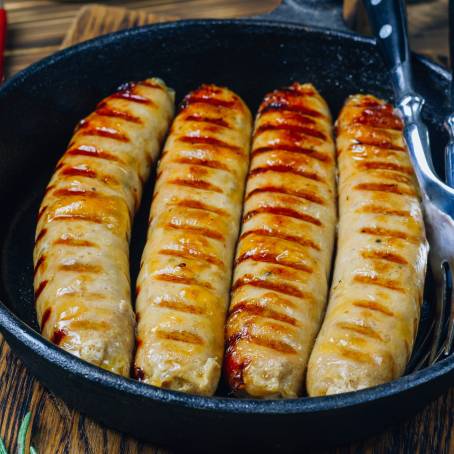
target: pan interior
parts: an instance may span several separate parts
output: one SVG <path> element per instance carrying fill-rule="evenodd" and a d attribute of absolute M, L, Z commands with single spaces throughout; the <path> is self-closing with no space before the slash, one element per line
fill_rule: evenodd
<path fill-rule="evenodd" d="M 249 21 L 193 21 L 174 25 L 156 26 L 110 36 L 65 52 L 15 78 L 0 90 L 0 199 L 4 213 L 0 224 L 1 268 L 0 299 L 23 321 L 37 330 L 33 300 L 33 272 L 32 255 L 37 212 L 45 187 L 77 121 L 93 110 L 97 102 L 124 82 L 158 75 L 177 91 L 177 102 L 189 91 L 204 83 L 214 83 L 230 87 L 243 97 L 253 112 L 267 92 L 295 81 L 314 83 L 329 104 L 334 118 L 348 95 L 360 92 L 367 92 L 392 100 L 392 95 L 384 68 L 372 43 L 339 35 L 307 30 L 300 27 L 267 24 Z M 440 173 L 443 169 L 443 147 L 447 137 L 442 126 L 447 110 L 448 81 L 442 73 L 437 74 L 420 61 L 415 61 L 415 76 L 417 89 L 427 100 L 424 118 L 430 129 L 435 165 Z M 133 286 L 136 278 L 147 227 L 147 220 L 154 180 L 153 175 L 146 185 L 143 202 L 135 221 L 131 244 L 131 265 Z M 429 276 L 426 288 L 420 332 L 422 337 L 432 317 L 431 309 L 435 291 Z M 226 390 L 221 383 L 218 395 L 226 395 Z"/>

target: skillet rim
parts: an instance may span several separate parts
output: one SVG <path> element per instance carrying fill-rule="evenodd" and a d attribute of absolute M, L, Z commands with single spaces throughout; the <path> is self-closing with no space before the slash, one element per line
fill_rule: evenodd
<path fill-rule="evenodd" d="M 454 371 L 454 354 L 432 366 L 381 385 L 357 391 L 330 396 L 316 397 L 303 397 L 287 400 L 239 399 L 213 396 L 209 397 L 189 394 L 163 389 L 115 374 L 86 362 L 47 341 L 41 334 L 34 330 L 18 317 L 0 299 L 0 330 L 10 336 L 40 358 L 79 380 L 84 380 L 95 386 L 101 386 L 119 392 L 127 393 L 132 397 L 139 397 L 159 401 L 163 403 L 203 411 L 249 414 L 303 414 L 323 412 L 360 405 L 390 397 L 425 384 Z M 319 33 L 375 46 L 375 39 L 346 31 L 333 30 L 320 27 L 303 25 L 265 18 L 257 19 L 196 19 L 152 24 L 116 32 L 92 39 L 60 51 L 37 62 L 15 75 L 0 87 L 0 97 L 7 95 L 10 90 L 44 68 L 75 54 L 83 53 L 85 49 L 102 46 L 111 42 L 119 42 L 127 37 L 148 33 L 152 30 L 162 30 L 195 26 L 217 25 L 238 26 L 258 26 L 309 33 Z M 428 58 L 416 55 L 417 59 L 431 70 L 449 81 L 451 76 L 448 71 Z"/>

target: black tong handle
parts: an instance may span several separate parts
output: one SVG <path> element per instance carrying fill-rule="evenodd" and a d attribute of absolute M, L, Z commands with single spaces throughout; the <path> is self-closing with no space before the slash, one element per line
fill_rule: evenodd
<path fill-rule="evenodd" d="M 413 91 L 413 89 L 410 66 L 410 54 L 407 31 L 407 25 L 405 4 L 404 0 L 364 0 L 364 2 L 373 31 L 376 37 L 378 46 L 387 68 L 390 72 L 395 91 L 401 97 Z"/>

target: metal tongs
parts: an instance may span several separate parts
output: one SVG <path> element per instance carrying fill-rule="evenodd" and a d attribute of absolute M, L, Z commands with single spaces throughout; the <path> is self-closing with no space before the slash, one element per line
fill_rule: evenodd
<path fill-rule="evenodd" d="M 404 136 L 420 187 L 427 234 L 430 246 L 429 261 L 437 289 L 437 294 L 434 320 L 424 338 L 416 347 L 408 368 L 409 372 L 423 368 L 445 358 L 452 353 L 454 337 L 454 293 L 452 288 L 454 265 L 454 113 L 447 118 L 446 125 L 450 135 L 450 141 L 445 150 L 445 183 L 441 181 L 435 173 L 431 154 L 428 130 L 421 118 L 421 112 L 425 100 L 414 91 L 411 64 L 411 59 L 408 41 L 406 13 L 404 0 L 363 0 L 384 61 L 389 71 L 398 109 L 404 122 Z"/>

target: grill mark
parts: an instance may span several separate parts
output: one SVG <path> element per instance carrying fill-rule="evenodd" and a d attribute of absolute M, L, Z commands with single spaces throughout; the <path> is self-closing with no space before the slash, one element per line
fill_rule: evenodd
<path fill-rule="evenodd" d="M 131 374 L 133 378 L 139 381 L 144 381 L 145 377 L 145 373 L 144 373 L 143 369 L 137 366 L 134 366 L 132 369 Z"/>
<path fill-rule="evenodd" d="M 353 277 L 353 281 L 359 283 L 378 286 L 381 287 L 400 292 L 401 293 L 405 293 L 405 290 L 400 286 L 398 281 L 390 279 L 381 278 L 377 276 L 369 276 L 361 274 L 358 274 Z"/>
<path fill-rule="evenodd" d="M 66 272 L 95 273 L 99 273 L 102 271 L 102 267 L 98 265 L 90 264 L 76 263 L 72 263 L 74 264 L 64 264 L 60 265 L 58 269 L 61 271 Z"/>
<path fill-rule="evenodd" d="M 247 274 L 242 277 L 237 279 L 234 283 L 232 289 L 233 292 L 244 286 L 249 286 L 271 290 L 284 294 L 300 298 L 306 298 L 307 294 L 299 290 L 296 286 L 289 284 L 285 284 L 274 282 L 269 281 L 259 278 L 255 278 L 253 275 Z"/>
<path fill-rule="evenodd" d="M 386 105 L 371 106 L 362 111 L 360 115 L 353 119 L 353 124 L 360 124 L 380 129 L 389 129 L 398 131 L 402 131 L 403 127 L 402 121 L 395 115 L 393 114 L 393 110 L 391 106 L 384 104 Z"/>
<path fill-rule="evenodd" d="M 172 340 L 174 341 L 197 345 L 203 345 L 204 343 L 203 339 L 199 335 L 184 330 L 180 331 L 170 331 L 156 330 L 156 336 L 162 339 Z"/>
<path fill-rule="evenodd" d="M 314 149 L 303 147 L 297 145 L 285 144 L 276 144 L 272 145 L 255 148 L 251 151 L 251 158 L 264 153 L 275 151 L 283 151 L 291 153 L 300 154 L 324 163 L 331 162 L 331 157 Z"/>
<path fill-rule="evenodd" d="M 181 136 L 177 140 L 184 143 L 194 144 L 195 145 L 200 144 L 205 145 L 203 144 L 211 145 L 224 148 L 232 151 L 242 156 L 243 154 L 241 148 L 235 145 L 233 145 L 219 139 L 213 137 L 199 136 Z"/>
<path fill-rule="evenodd" d="M 184 110 L 189 106 L 196 103 L 210 105 L 215 107 L 232 108 L 235 104 L 235 100 L 230 101 L 212 97 L 205 95 L 200 95 L 191 94 L 187 95 L 181 104 L 180 110 Z"/>
<path fill-rule="evenodd" d="M 198 227 L 189 225 L 182 225 L 170 223 L 165 226 L 179 230 L 184 230 L 200 234 L 200 235 L 208 237 L 216 240 L 223 241 L 224 241 L 224 236 L 220 233 L 210 229 L 202 227 Z"/>
<path fill-rule="evenodd" d="M 103 196 L 98 193 L 99 192 L 81 189 L 62 188 L 55 191 L 53 194 L 56 197 L 69 197 L 78 196 L 88 198 L 99 198 Z"/>
<path fill-rule="evenodd" d="M 394 313 L 381 304 L 376 302 L 365 300 L 363 301 L 359 300 L 361 301 L 356 301 L 352 302 L 352 306 L 359 307 L 363 308 L 382 313 L 383 314 L 389 316 L 394 316 Z"/>
<path fill-rule="evenodd" d="M 254 315 L 288 324 L 292 326 L 296 326 L 300 323 L 293 317 L 287 315 L 262 306 L 258 304 L 245 300 L 238 303 L 230 310 L 229 314 L 229 318 L 231 318 L 235 315 L 244 313 Z"/>
<path fill-rule="evenodd" d="M 46 204 L 45 206 L 41 207 L 41 208 L 38 213 L 37 218 L 37 222 L 39 222 L 39 221 L 45 212 L 48 207 Z"/>
<path fill-rule="evenodd" d="M 378 227 L 365 227 L 360 230 L 360 233 L 367 234 L 375 236 L 380 236 L 405 240 L 415 243 L 419 242 L 418 238 L 407 234 L 405 232 Z"/>
<path fill-rule="evenodd" d="M 207 263 L 215 265 L 221 268 L 224 268 L 224 263 L 216 257 L 212 255 L 206 254 L 202 252 L 191 247 L 185 248 L 181 250 L 166 249 L 162 249 L 157 253 L 164 255 L 184 258 L 185 259 L 198 259 Z"/>
<path fill-rule="evenodd" d="M 41 255 L 35 265 L 33 275 L 35 277 L 38 271 L 42 264 L 44 264 L 46 259 L 46 257 L 43 253 L 43 255 Z"/>
<path fill-rule="evenodd" d="M 203 282 L 198 280 L 194 278 L 176 275 L 174 274 L 163 273 L 161 274 L 156 274 L 153 276 L 155 280 L 169 282 L 173 282 L 178 284 L 189 285 L 200 286 L 211 290 L 213 288 L 211 284 L 207 282 Z"/>
<path fill-rule="evenodd" d="M 61 174 L 67 176 L 82 176 L 88 178 L 95 178 L 97 177 L 97 173 L 93 170 L 74 167 L 66 167 L 61 170 Z"/>
<path fill-rule="evenodd" d="M 180 312 L 188 313 L 196 315 L 203 315 L 207 312 L 201 308 L 191 305 L 184 303 L 186 302 L 175 300 L 163 299 L 158 302 L 154 303 L 158 306 L 174 310 Z"/>
<path fill-rule="evenodd" d="M 313 249 L 320 252 L 320 247 L 314 242 L 312 240 L 300 237 L 289 235 L 274 231 L 270 231 L 263 229 L 254 229 L 243 233 L 240 237 L 240 241 L 252 234 L 253 235 L 266 236 L 270 237 L 284 240 L 295 243 L 299 245 Z"/>
<path fill-rule="evenodd" d="M 215 117 L 210 117 L 202 116 L 198 114 L 190 114 L 185 117 L 184 118 L 185 121 L 190 121 L 204 123 L 212 124 L 218 126 L 229 128 L 230 128 L 230 126 L 228 122 L 223 119 L 219 117 L 213 118 Z"/>
<path fill-rule="evenodd" d="M 269 102 L 265 101 L 259 108 L 259 113 L 263 115 L 268 112 L 294 112 L 299 113 L 305 115 L 309 117 L 320 118 L 324 117 L 321 113 L 315 110 L 309 108 L 305 106 L 297 105 L 292 105 L 287 102 L 279 101 L 278 100 Z"/>
<path fill-rule="evenodd" d="M 158 83 L 147 80 L 145 80 L 138 83 L 136 84 L 139 86 L 145 86 L 149 88 L 157 89 L 161 90 L 165 90 L 165 88 L 161 85 Z"/>
<path fill-rule="evenodd" d="M 244 215 L 243 222 L 246 222 L 257 215 L 264 213 L 268 213 L 283 216 L 289 217 L 303 221 L 318 226 L 323 226 L 319 219 L 307 214 L 299 212 L 290 208 L 280 207 L 266 206 L 262 207 L 249 211 Z"/>
<path fill-rule="evenodd" d="M 403 166 L 398 164 L 393 163 L 384 161 L 362 161 L 357 164 L 358 167 L 363 169 L 370 170 L 374 170 L 378 169 L 383 170 L 389 170 L 403 173 L 408 175 L 412 175 L 413 171 L 411 167 L 407 166 Z"/>
<path fill-rule="evenodd" d="M 296 354 L 297 352 L 293 347 L 286 343 L 272 338 L 267 338 L 263 336 L 259 336 L 251 335 L 250 340 L 251 343 L 257 345 L 286 354 Z"/>
<path fill-rule="evenodd" d="M 56 345 L 59 345 L 65 336 L 67 336 L 67 332 L 63 329 L 59 329 L 55 330 L 50 341 Z"/>
<path fill-rule="evenodd" d="M 63 297 L 78 298 L 82 298 L 85 300 L 106 300 L 106 295 L 102 293 L 96 292 L 77 291 L 73 291 L 73 292 L 66 293 L 60 296 Z"/>
<path fill-rule="evenodd" d="M 373 176 L 393 181 L 398 183 L 402 183 L 406 185 L 411 186 L 413 182 L 411 176 L 408 176 L 404 174 L 392 171 L 386 170 L 373 170 L 375 171 L 375 175 Z"/>
<path fill-rule="evenodd" d="M 301 263 L 289 262 L 280 261 L 277 255 L 269 252 L 263 251 L 255 252 L 255 248 L 253 250 L 245 252 L 236 259 L 235 264 L 238 265 L 245 261 L 250 260 L 257 262 L 270 263 L 308 273 L 313 273 L 313 269 L 310 267 Z"/>
<path fill-rule="evenodd" d="M 86 136 L 97 136 L 111 139 L 126 143 L 130 142 L 129 138 L 126 134 L 122 133 L 117 130 L 113 128 L 93 126 L 91 127 L 87 122 L 87 126 L 83 126 L 78 132 L 79 135 Z"/>
<path fill-rule="evenodd" d="M 368 145 L 373 146 L 377 148 L 381 148 L 396 151 L 400 151 L 404 152 L 408 151 L 404 147 L 398 146 L 394 144 L 390 141 L 382 140 L 375 140 L 372 138 L 367 139 L 361 138 L 363 139 L 355 139 L 358 144 L 364 145 Z"/>
<path fill-rule="evenodd" d="M 353 187 L 353 189 L 368 191 L 372 191 L 392 193 L 400 195 L 404 195 L 415 196 L 416 192 L 410 188 L 405 188 L 397 184 L 375 183 L 362 183 Z"/>
<path fill-rule="evenodd" d="M 264 124 L 260 126 L 255 130 L 254 135 L 255 138 L 261 134 L 268 131 L 284 131 L 295 134 L 301 134 L 316 138 L 318 138 L 326 141 L 327 139 L 326 135 L 322 132 L 313 128 L 306 127 L 301 125 L 288 124 L 282 123 L 284 124 Z"/>
<path fill-rule="evenodd" d="M 410 212 L 406 210 L 397 210 L 375 205 L 366 205 L 357 210 L 358 213 L 368 213 L 394 216 L 403 217 L 407 218 L 411 216 Z"/>
<path fill-rule="evenodd" d="M 44 311 L 41 321 L 41 331 L 44 331 L 45 327 L 45 326 L 49 320 L 52 312 L 50 307 Z"/>
<path fill-rule="evenodd" d="M 223 189 L 206 181 L 202 180 L 192 179 L 176 178 L 167 182 L 167 183 L 179 186 L 189 187 L 202 190 L 215 192 L 219 193 L 223 193 Z"/>
<path fill-rule="evenodd" d="M 170 163 L 176 163 L 193 165 L 210 168 L 215 169 L 224 170 L 230 172 L 231 171 L 226 165 L 219 161 L 215 160 L 200 159 L 193 157 L 182 157 L 171 160 Z"/>
<path fill-rule="evenodd" d="M 227 212 L 223 210 L 204 203 L 196 200 L 185 199 L 179 201 L 175 203 L 175 205 L 188 208 L 197 209 L 214 213 L 223 216 L 228 216 Z"/>
<path fill-rule="evenodd" d="M 141 104 L 146 105 L 154 105 L 154 103 L 149 99 L 145 97 L 131 92 L 132 91 L 126 90 L 128 91 L 124 91 L 118 92 L 112 95 L 108 98 L 106 99 L 122 99 Z M 99 107 L 103 107 L 104 106 L 106 101 L 104 101 L 100 103 Z"/>
<path fill-rule="evenodd" d="M 138 124 L 142 124 L 142 120 L 140 118 L 133 115 L 127 112 L 113 109 L 107 106 L 102 106 L 96 110 L 95 114 L 102 117 L 117 118 L 123 120 L 127 122 Z"/>
<path fill-rule="evenodd" d="M 370 259 L 379 259 L 399 264 L 404 265 L 408 264 L 407 260 L 401 256 L 397 254 L 391 253 L 387 251 L 377 250 L 368 250 L 366 251 L 362 251 L 361 254 L 363 258 Z"/>
<path fill-rule="evenodd" d="M 294 190 L 283 187 L 268 186 L 257 188 L 246 194 L 245 201 L 249 200 L 252 196 L 257 194 L 264 193 L 273 193 L 284 194 L 292 196 L 306 200 L 314 203 L 320 205 L 325 205 L 324 200 L 320 197 L 312 192 L 308 191 L 300 190 Z"/>
<path fill-rule="evenodd" d="M 383 341 L 383 339 L 377 331 L 372 328 L 368 326 L 362 326 L 357 324 L 345 322 L 340 322 L 335 325 L 343 330 L 355 332 L 364 336 L 372 338 L 376 340 Z"/>
<path fill-rule="evenodd" d="M 373 359 L 369 354 L 338 345 L 336 346 L 341 356 L 348 359 L 359 362 L 374 365 L 376 365 Z"/>
<path fill-rule="evenodd" d="M 58 238 L 52 243 L 55 245 L 62 245 L 78 247 L 97 247 L 97 245 L 91 241 L 75 239 L 76 238 Z"/>
<path fill-rule="evenodd" d="M 87 156 L 91 157 L 105 160 L 118 162 L 124 164 L 123 160 L 116 156 L 112 154 L 102 150 L 100 150 L 93 146 L 81 145 L 81 146 L 74 148 L 69 149 L 65 154 L 72 156 Z"/>
<path fill-rule="evenodd" d="M 47 186 L 44 193 L 46 195 L 55 188 L 56 185 L 54 184 Z"/>
<path fill-rule="evenodd" d="M 253 177 L 257 175 L 269 172 L 287 173 L 313 180 L 313 181 L 324 182 L 323 178 L 314 172 L 308 172 L 300 169 L 296 169 L 291 165 L 286 165 L 280 164 L 282 165 L 269 165 L 252 169 L 249 173 L 249 177 Z"/>
<path fill-rule="evenodd" d="M 44 227 L 39 233 L 36 238 L 35 243 L 37 243 L 46 235 L 47 231 L 46 227 L 45 229 Z"/>
<path fill-rule="evenodd" d="M 35 300 L 37 300 L 47 285 L 48 284 L 48 280 L 44 280 L 42 281 L 41 281 L 34 293 L 35 295 Z"/>
<path fill-rule="evenodd" d="M 103 218 L 101 216 L 97 216 L 85 214 L 70 215 L 68 214 L 66 215 L 58 215 L 53 217 L 52 220 L 55 221 L 83 221 L 95 223 L 99 224 L 103 224 L 104 222 Z"/>
<path fill-rule="evenodd" d="M 283 122 L 294 121 L 300 124 L 310 125 L 315 126 L 317 125 L 317 121 L 316 121 L 312 118 L 303 114 L 297 112 L 283 111 L 278 113 L 281 115 L 276 119 L 280 122 Z M 260 119 L 262 120 L 263 118 L 263 114 Z M 269 113 L 273 113 L 271 110 Z"/>

